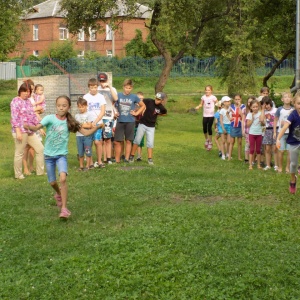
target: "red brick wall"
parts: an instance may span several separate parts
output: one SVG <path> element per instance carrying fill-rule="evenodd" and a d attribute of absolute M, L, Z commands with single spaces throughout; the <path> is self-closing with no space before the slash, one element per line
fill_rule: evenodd
<path fill-rule="evenodd" d="M 52 43 L 59 41 L 59 25 L 63 24 L 64 18 L 41 18 L 39 19 L 32 19 L 24 21 L 28 26 L 28 30 L 24 34 L 23 45 L 19 46 L 15 52 L 11 53 L 10 57 L 21 56 L 24 52 L 25 56 L 32 55 L 34 50 L 39 51 L 39 55 L 47 54 L 47 51 Z M 125 46 L 128 42 L 134 38 L 136 34 L 136 28 L 142 31 L 144 40 L 148 34 L 148 30 L 145 26 L 145 19 L 134 19 L 122 23 L 119 30 L 115 32 L 115 56 L 123 57 L 126 55 Z M 77 41 L 77 36 L 75 37 L 69 36 L 69 39 L 75 38 L 75 50 L 94 51 L 98 51 L 101 55 L 106 56 L 108 50 L 112 50 L 112 41 L 106 41 L 106 33 L 97 33 L 96 41 L 89 41 L 85 35 L 85 41 Z M 33 25 L 38 25 L 39 39 L 38 41 L 33 41 Z"/>

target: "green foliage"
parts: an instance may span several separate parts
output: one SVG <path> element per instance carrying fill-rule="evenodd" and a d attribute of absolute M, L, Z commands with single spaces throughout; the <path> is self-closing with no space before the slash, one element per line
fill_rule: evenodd
<path fill-rule="evenodd" d="M 84 58 L 88 60 L 92 60 L 90 61 L 97 59 L 101 57 L 101 54 L 99 52 L 95 51 L 86 51 L 84 55 Z"/>
<path fill-rule="evenodd" d="M 130 42 L 126 44 L 125 49 L 126 47 L 126 55 L 129 56 L 140 56 L 144 58 L 151 58 L 155 56 L 159 55 L 159 53 L 152 42 L 150 37 L 148 34 L 146 41 L 144 42 L 142 37 L 142 33 L 140 30 L 136 30 L 136 34 L 135 38 L 130 41 Z"/>
<path fill-rule="evenodd" d="M 9 112 L 10 110 L 10 103 L 13 97 L 15 97 L 17 94 L 17 84 L 16 80 L 0 80 L 0 112 Z M 7 122 L 5 115 L 1 116 L 0 118 L 2 122 Z"/>
<path fill-rule="evenodd" d="M 77 57 L 77 53 L 74 48 L 74 45 L 72 41 L 61 41 L 57 42 L 54 42 L 50 47 L 45 53 L 43 53 L 42 57 L 50 57 L 54 59 L 62 60 L 63 61 L 73 58 Z"/>

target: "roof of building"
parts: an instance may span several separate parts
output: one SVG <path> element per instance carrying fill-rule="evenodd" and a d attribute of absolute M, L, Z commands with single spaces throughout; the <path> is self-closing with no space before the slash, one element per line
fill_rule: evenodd
<path fill-rule="evenodd" d="M 48 0 L 46 1 L 34 6 L 26 16 L 26 19 L 47 18 L 50 17 L 60 17 L 62 18 L 66 16 L 66 12 L 61 11 L 61 9 L 60 0 Z M 135 16 L 135 17 L 140 18 L 147 19 L 151 18 L 151 10 L 149 7 L 136 3 L 137 10 Z M 124 1 L 118 1 L 119 9 L 118 8 L 119 14 L 117 15 L 122 16 L 126 16 L 127 9 L 125 5 L 122 3 Z M 104 16 L 109 17 L 111 16 L 111 12 L 109 12 Z"/>

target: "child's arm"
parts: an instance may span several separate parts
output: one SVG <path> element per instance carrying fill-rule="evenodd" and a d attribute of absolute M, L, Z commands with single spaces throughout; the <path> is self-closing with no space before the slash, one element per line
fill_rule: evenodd
<path fill-rule="evenodd" d="M 81 127 L 78 131 L 82 134 L 86 136 L 88 136 L 92 134 L 97 130 L 101 128 L 104 128 L 105 125 L 103 124 L 99 124 L 101 125 L 95 125 L 97 126 L 90 128 L 92 129 L 86 129 Z"/>
<path fill-rule="evenodd" d="M 265 104 L 262 105 L 261 114 L 259 118 L 259 122 L 260 121 L 262 126 L 266 125 L 265 124 Z"/>
<path fill-rule="evenodd" d="M 217 124 L 218 122 L 217 118 L 214 118 L 214 127 L 216 132 L 218 132 Z"/>
<path fill-rule="evenodd" d="M 247 127 L 251 127 L 252 124 L 254 120 L 254 113 L 251 114 L 252 118 L 253 119 L 249 119 L 245 120 L 247 121 Z"/>
<path fill-rule="evenodd" d="M 101 107 L 101 109 L 100 113 L 96 119 L 96 120 L 92 122 L 92 126 L 95 127 L 100 120 L 102 119 L 105 114 L 106 105 L 103 104 Z"/>
<path fill-rule="evenodd" d="M 141 101 L 137 104 L 141 107 L 136 111 L 133 110 L 129 113 L 131 113 L 131 115 L 136 116 L 140 115 L 145 109 L 146 111 L 146 106 L 144 102 L 142 101 Z"/>
<path fill-rule="evenodd" d="M 279 118 L 276 116 L 275 115 L 273 126 L 273 139 L 276 139 L 276 132 L 278 120 Z"/>
<path fill-rule="evenodd" d="M 201 100 L 200 104 L 194 108 L 197 110 L 203 107 L 203 102 L 205 101 Z"/>
<path fill-rule="evenodd" d="M 280 142 L 280 140 L 284 134 L 286 130 L 287 130 L 290 125 L 290 123 L 289 122 L 285 122 L 284 126 L 282 128 L 279 133 L 277 137 L 276 143 L 276 147 L 279 149 L 281 145 Z"/>
<path fill-rule="evenodd" d="M 43 125 L 39 123 L 40 124 L 34 125 L 32 125 L 24 124 L 24 128 L 32 131 L 36 131 L 44 127 L 43 126 Z"/>
<path fill-rule="evenodd" d="M 241 123 L 242 121 L 242 135 L 245 135 L 245 113 L 242 113 L 241 118 L 242 118 Z"/>

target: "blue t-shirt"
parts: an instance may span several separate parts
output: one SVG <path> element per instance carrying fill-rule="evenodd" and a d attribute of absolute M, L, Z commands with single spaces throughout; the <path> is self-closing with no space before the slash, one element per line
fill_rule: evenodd
<path fill-rule="evenodd" d="M 290 114 L 287 119 L 287 123 L 288 121 L 290 123 L 289 132 L 286 142 L 289 144 L 294 145 L 299 145 L 300 143 L 300 117 L 297 111 L 298 110 L 293 110 Z"/>
<path fill-rule="evenodd" d="M 69 132 L 67 124 L 67 119 L 61 120 L 56 117 L 56 115 L 47 115 L 39 122 L 44 126 L 45 126 L 47 131 L 46 136 L 44 150 L 44 155 L 48 156 L 67 155 L 68 151 Z"/>
<path fill-rule="evenodd" d="M 133 94 L 125 95 L 122 93 L 118 93 L 117 107 L 119 112 L 118 122 L 135 122 L 135 117 L 130 114 L 130 111 L 135 109 L 135 105 L 140 102 L 140 100 L 137 95 Z"/>
<path fill-rule="evenodd" d="M 219 133 L 222 133 L 222 129 L 220 121 L 220 113 L 218 110 L 214 115 L 214 116 L 217 121 L 217 129 Z"/>

